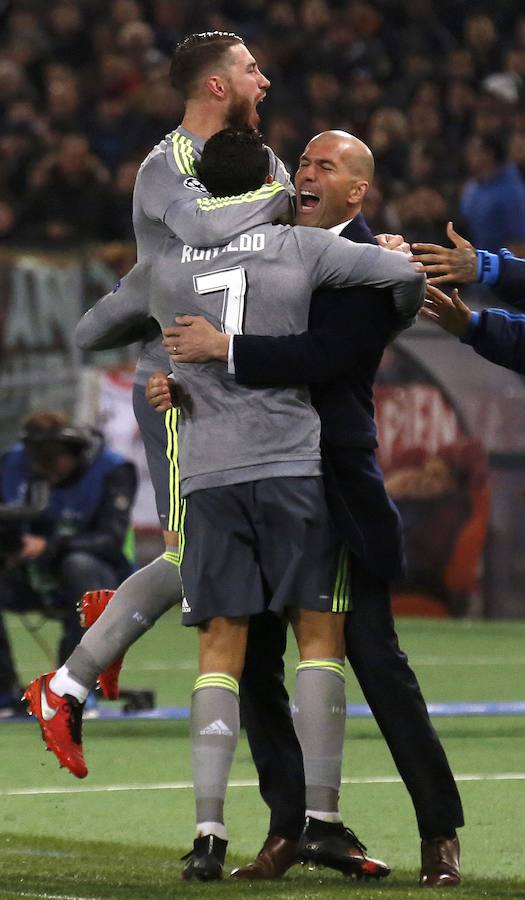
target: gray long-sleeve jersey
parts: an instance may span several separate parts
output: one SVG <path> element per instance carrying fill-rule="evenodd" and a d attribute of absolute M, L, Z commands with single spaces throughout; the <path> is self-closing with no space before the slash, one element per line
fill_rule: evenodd
<path fill-rule="evenodd" d="M 200 158 L 205 141 L 179 126 L 154 148 L 142 164 L 137 175 L 133 198 L 133 223 L 136 237 L 138 262 L 158 250 L 169 232 L 191 245 L 205 247 L 224 245 L 241 232 L 261 223 L 269 223 L 286 213 L 289 207 L 289 198 L 293 191 L 289 175 L 282 163 L 269 148 L 269 171 L 274 177 L 274 183 L 235 197 L 214 199 L 196 178 L 195 164 Z M 139 335 L 144 334 L 136 371 L 136 383 L 145 385 L 151 373 L 159 369 L 168 367 L 167 355 L 161 344 L 161 337 L 156 329 L 148 328 L 146 319 L 136 322 Z"/>
<path fill-rule="evenodd" d="M 387 251 L 376 246 L 356 244 L 316 228 L 265 225 L 242 233 L 225 247 L 194 248 L 175 238 L 166 240 L 158 251 L 136 265 L 113 293 L 101 299 L 83 318 L 75 331 L 78 345 L 86 349 L 95 349 L 144 313 L 154 316 L 162 328 L 172 324 L 177 315 L 203 315 L 225 333 L 290 334 L 306 330 L 311 293 L 321 286 L 337 288 L 361 284 L 392 288 L 401 321 L 411 321 L 423 301 L 425 280 L 403 254 Z M 320 474 L 319 421 L 306 388 L 264 389 L 252 390 L 236 383 L 223 362 L 199 365 L 173 365 L 176 380 L 188 397 L 180 412 L 179 457 L 182 496 L 199 489 L 271 477 Z"/>

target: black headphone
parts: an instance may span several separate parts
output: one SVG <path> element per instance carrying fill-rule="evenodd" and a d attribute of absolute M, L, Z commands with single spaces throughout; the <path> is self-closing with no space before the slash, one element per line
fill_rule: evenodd
<path fill-rule="evenodd" d="M 62 428 L 47 429 L 45 428 L 24 429 L 21 434 L 21 441 L 27 446 L 31 446 L 36 447 L 48 444 L 58 444 L 63 445 L 75 455 L 79 455 L 88 449 L 90 442 L 90 437 L 86 429 L 73 426 L 66 426 Z"/>

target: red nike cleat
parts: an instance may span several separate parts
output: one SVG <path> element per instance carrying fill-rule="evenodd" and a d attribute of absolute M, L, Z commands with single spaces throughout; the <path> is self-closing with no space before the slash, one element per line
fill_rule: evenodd
<path fill-rule="evenodd" d="M 56 756 L 61 766 L 66 768 L 78 778 L 84 778 L 88 773 L 83 754 L 82 741 L 82 717 L 84 705 L 71 695 L 60 696 L 54 693 L 48 685 L 55 673 L 51 672 L 41 676 L 31 682 L 24 693 L 23 698 L 28 704 L 28 711 L 36 716 L 40 725 L 43 739 L 47 746 Z"/>
<path fill-rule="evenodd" d="M 88 629 L 101 615 L 114 595 L 115 591 L 107 589 L 101 589 L 94 591 L 89 591 L 84 594 L 79 605 L 80 620 L 83 628 Z M 124 657 L 119 657 L 98 675 L 98 680 L 103 696 L 109 700 L 117 700 L 120 694 L 119 683 L 119 677 Z"/>

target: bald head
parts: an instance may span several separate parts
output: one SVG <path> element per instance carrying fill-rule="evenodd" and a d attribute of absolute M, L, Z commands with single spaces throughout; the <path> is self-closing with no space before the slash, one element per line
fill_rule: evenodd
<path fill-rule="evenodd" d="M 335 130 L 320 133 L 311 139 L 301 157 L 296 177 L 297 203 L 297 224 L 329 228 L 354 218 L 359 212 L 374 175 L 374 160 L 370 149 L 355 136 L 345 131 Z"/>
<path fill-rule="evenodd" d="M 334 152 L 340 155 L 348 169 L 354 177 L 368 181 L 368 185 L 372 182 L 375 168 L 374 159 L 371 151 L 366 144 L 350 133 L 342 130 L 333 130 L 323 132 L 316 136 L 309 142 L 309 146 L 315 146 L 315 142 L 322 142 L 326 146 L 332 147 Z"/>

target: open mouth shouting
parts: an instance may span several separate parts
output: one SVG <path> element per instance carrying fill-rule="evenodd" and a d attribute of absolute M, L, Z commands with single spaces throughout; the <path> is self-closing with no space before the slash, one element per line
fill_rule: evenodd
<path fill-rule="evenodd" d="M 320 196 L 311 191 L 303 189 L 299 192 L 299 202 L 298 206 L 301 213 L 308 213 L 308 211 L 316 208 L 320 202 Z"/>

